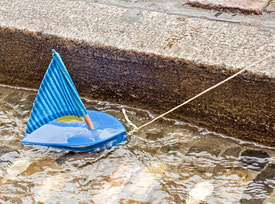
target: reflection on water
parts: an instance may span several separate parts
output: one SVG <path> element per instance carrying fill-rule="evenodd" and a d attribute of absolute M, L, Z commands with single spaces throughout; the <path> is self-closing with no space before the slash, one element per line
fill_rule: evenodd
<path fill-rule="evenodd" d="M 89 153 L 78 153 L 68 152 L 46 147 L 32 146 L 25 146 L 21 144 L 21 140 L 24 135 L 28 118 L 36 92 L 31 90 L 26 90 L 4 87 L 0 87 L 0 179 L 1 183 L 0 190 L 0 203 L 37 203 L 41 202 L 52 203 L 182 203 L 252 203 L 274 203 L 275 173 L 275 150 L 238 140 L 222 136 L 177 120 L 169 119 L 161 119 L 135 135 L 128 137 L 128 141 L 116 147 L 97 154 Z M 133 129 L 133 125 L 139 126 L 153 118 L 154 114 L 148 111 L 121 105 L 106 102 L 84 99 L 87 108 L 107 112 L 119 118 L 125 125 L 128 131 Z M 122 110 L 124 108 L 129 121 Z"/>

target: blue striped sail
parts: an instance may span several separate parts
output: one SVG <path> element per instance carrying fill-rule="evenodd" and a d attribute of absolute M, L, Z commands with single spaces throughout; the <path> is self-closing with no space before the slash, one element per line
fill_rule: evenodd
<path fill-rule="evenodd" d="M 66 116 L 71 116 L 82 117 L 87 114 L 87 112 L 84 106 L 69 74 L 60 56 L 57 52 L 53 50 L 53 58 L 48 68 L 41 84 L 32 109 L 31 115 L 28 122 L 26 130 L 27 133 L 30 134 L 37 129 L 55 119 Z"/>

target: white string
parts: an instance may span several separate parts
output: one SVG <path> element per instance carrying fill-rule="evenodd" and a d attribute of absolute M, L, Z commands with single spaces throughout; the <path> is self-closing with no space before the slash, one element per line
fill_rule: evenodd
<path fill-rule="evenodd" d="M 137 127 L 128 117 L 126 113 L 126 111 L 123 107 L 122 109 L 122 113 L 123 113 L 125 118 L 129 125 L 130 125 L 135 129 L 137 129 Z"/>
<path fill-rule="evenodd" d="M 257 64 L 261 62 L 274 55 L 275 53 L 275 52 L 274 52 L 269 55 L 265 57 L 260 60 L 259 60 L 244 68 L 239 71 L 231 76 L 211 87 L 203 91 L 195 96 L 191 98 L 179 105 L 164 113 L 158 116 L 152 120 L 136 128 L 128 133 L 130 135 L 136 132 L 152 123 L 157 120 L 163 117 L 181 107 L 187 104 L 195 99 L 208 92 L 218 87 L 223 84 L 239 75 L 248 69 Z"/>

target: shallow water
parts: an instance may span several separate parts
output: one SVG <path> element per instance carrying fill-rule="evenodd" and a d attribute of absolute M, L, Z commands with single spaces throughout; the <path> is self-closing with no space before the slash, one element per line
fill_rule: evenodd
<path fill-rule="evenodd" d="M 21 140 L 24 135 L 29 114 L 36 94 L 36 90 L 26 90 L 0 86 L 0 93 L 0 125 L 0 203 L 37 203 L 41 202 L 50 203 L 185 203 L 252 203 L 274 203 L 275 197 L 273 190 L 275 186 L 275 150 L 216 134 L 181 121 L 166 118 L 152 124 L 135 135 L 128 137 L 128 141 L 117 146 L 97 154 L 89 153 L 73 153 L 46 147 L 34 146 L 25 146 L 21 144 Z M 127 106 L 100 101 L 83 99 L 87 108 L 107 112 L 119 118 L 125 125 L 128 131 L 134 129 L 126 120 L 122 110 L 124 108 L 129 119 L 138 126 L 148 121 L 154 117 L 154 113 L 144 110 Z"/>

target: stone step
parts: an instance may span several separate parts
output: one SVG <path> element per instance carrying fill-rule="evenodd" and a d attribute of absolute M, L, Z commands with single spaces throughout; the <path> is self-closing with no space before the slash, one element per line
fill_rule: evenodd
<path fill-rule="evenodd" d="M 0 83 L 12 85 L 38 88 L 50 61 L 52 48 L 60 53 L 77 88 L 82 96 L 128 104 L 133 104 L 152 109 L 159 113 L 168 110 L 228 77 L 245 67 L 275 51 L 275 41 L 274 28 L 252 26 L 232 23 L 145 10 L 136 11 L 127 8 L 82 1 L 52 0 L 1 0 L 0 5 Z M 231 136 L 268 145 L 275 146 L 275 99 L 274 95 L 275 85 L 275 56 L 257 65 L 238 77 L 180 109 L 173 115 L 182 117 L 188 121 Z"/>

